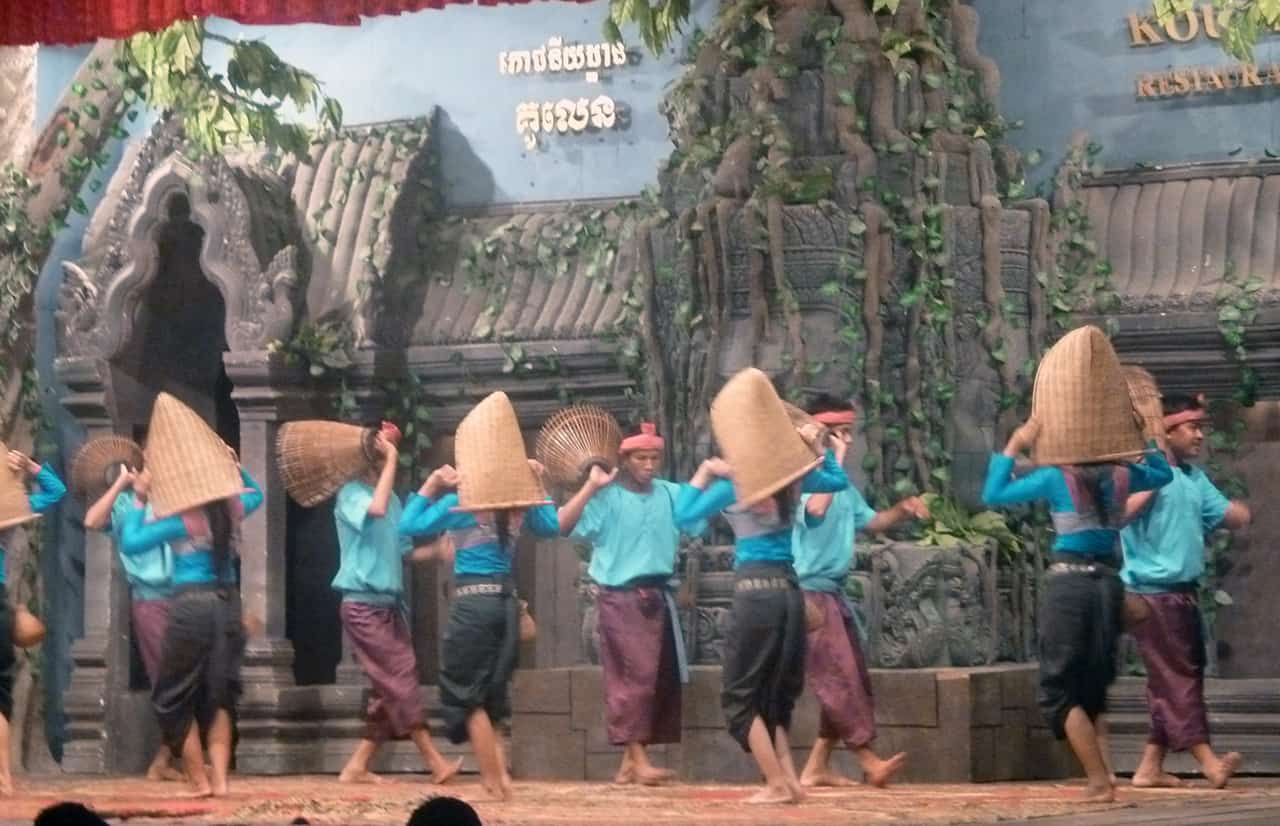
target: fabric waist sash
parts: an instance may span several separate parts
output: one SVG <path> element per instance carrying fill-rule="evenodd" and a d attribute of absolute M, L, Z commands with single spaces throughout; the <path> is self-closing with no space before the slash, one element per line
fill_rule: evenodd
<path fill-rule="evenodd" d="M 373 591 L 342 591 L 342 602 L 356 602 L 374 605 L 399 605 L 402 601 L 402 595 L 393 593 Z"/>
<path fill-rule="evenodd" d="M 165 601 L 171 599 L 175 593 L 173 587 L 163 587 L 163 588 L 140 584 L 130 584 L 130 595 L 132 600 L 140 602 L 147 601 Z"/>
<path fill-rule="evenodd" d="M 1132 592 L 1145 594 L 1174 593 L 1197 594 L 1199 590 L 1199 582 L 1191 582 L 1165 583 L 1154 583 L 1140 582 L 1134 583 L 1134 587 L 1138 590 Z"/>
<path fill-rule="evenodd" d="M 517 595 L 515 584 L 511 578 L 506 576 L 496 576 L 462 575 L 455 578 L 454 596 L 459 597 L 482 595 Z"/>
<path fill-rule="evenodd" d="M 834 578 L 818 576 L 804 577 L 800 582 L 802 590 L 814 592 L 831 594 L 839 598 L 846 616 L 851 617 L 860 640 L 864 646 L 869 642 L 869 636 L 866 621 L 860 609 L 849 597 L 846 589 L 847 577 Z"/>
<path fill-rule="evenodd" d="M 1116 554 L 1110 553 L 1098 555 L 1068 552 L 1053 552 L 1050 557 L 1050 564 L 1085 565 L 1094 565 L 1103 566 L 1118 571 L 1121 566 L 1121 559 Z"/>
<path fill-rule="evenodd" d="M 599 585 L 600 589 L 612 591 L 624 591 L 639 588 L 655 588 L 671 590 L 671 577 L 666 575 L 638 576 L 618 586 Z"/>

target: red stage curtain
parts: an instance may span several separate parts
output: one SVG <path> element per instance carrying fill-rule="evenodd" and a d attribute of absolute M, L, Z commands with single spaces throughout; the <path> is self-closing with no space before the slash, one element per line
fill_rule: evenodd
<path fill-rule="evenodd" d="M 47 44 L 73 44 L 91 42 L 101 37 L 120 38 L 142 31 L 160 30 L 178 19 L 214 16 L 228 18 L 247 24 L 288 24 L 308 22 L 341 25 L 358 25 L 362 16 L 391 15 L 465 2 L 470 0 L 0 0 L 0 45 Z M 481 6 L 531 2 L 527 0 L 478 0 Z"/>

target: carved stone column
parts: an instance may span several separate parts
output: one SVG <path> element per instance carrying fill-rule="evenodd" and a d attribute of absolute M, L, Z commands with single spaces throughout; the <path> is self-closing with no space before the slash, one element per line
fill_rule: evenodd
<path fill-rule="evenodd" d="M 116 769 L 117 757 L 110 733 L 116 729 L 117 719 L 125 713 L 130 677 L 130 629 L 128 589 L 108 534 L 87 530 L 85 538 L 84 621 L 85 635 L 71 645 L 73 668 L 64 705 L 67 721 L 67 739 L 62 766 L 69 773 L 106 773 Z M 88 362 L 60 365 L 59 376 L 73 391 L 64 398 L 64 405 L 85 427 L 87 439 L 113 434 L 106 393 L 98 371 Z"/>

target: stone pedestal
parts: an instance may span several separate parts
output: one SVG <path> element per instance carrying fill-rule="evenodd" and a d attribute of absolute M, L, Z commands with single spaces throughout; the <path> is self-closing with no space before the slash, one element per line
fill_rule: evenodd
<path fill-rule="evenodd" d="M 972 782 L 1061 778 L 1074 775 L 1078 770 L 1065 745 L 1055 741 L 1042 721 L 1035 703 L 1036 665 L 1016 665 L 963 669 L 872 670 L 878 732 L 876 748 L 882 755 L 905 750 L 910 756 L 903 780 L 919 782 Z M 621 758 L 621 749 L 609 744 L 605 736 L 602 679 L 598 666 L 518 671 L 513 689 L 512 772 L 521 779 L 602 780 L 612 777 Z M 752 760 L 727 734 L 719 704 L 721 678 L 719 666 L 694 666 L 683 696 L 682 743 L 651 748 L 656 764 L 674 769 L 688 781 L 758 782 L 758 772 Z M 812 695 L 806 692 L 797 707 L 790 735 L 796 763 L 801 766 L 817 734 L 818 710 Z M 832 756 L 835 767 L 852 776 L 859 774 L 855 758 L 843 747 Z"/>

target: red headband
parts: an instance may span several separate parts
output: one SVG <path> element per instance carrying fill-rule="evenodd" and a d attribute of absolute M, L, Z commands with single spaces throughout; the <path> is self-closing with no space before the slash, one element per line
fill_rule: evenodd
<path fill-rule="evenodd" d="M 1207 417 L 1206 411 L 1199 409 L 1188 410 L 1164 416 L 1164 424 L 1167 430 L 1171 430 L 1181 424 L 1189 422 L 1197 422 L 1204 421 Z"/>
<path fill-rule="evenodd" d="M 385 437 L 389 441 L 394 445 L 398 447 L 402 437 L 400 429 L 392 422 L 383 420 L 380 425 L 380 431 Z"/>
<path fill-rule="evenodd" d="M 828 426 L 833 426 L 852 425 L 855 421 L 855 412 L 852 410 L 844 411 L 832 411 L 820 412 L 813 415 L 814 420 L 821 424 Z"/>
<path fill-rule="evenodd" d="M 656 427 L 653 423 L 643 421 L 640 425 L 640 433 L 626 438 L 622 441 L 619 450 L 623 453 L 638 450 L 663 450 L 665 446 L 665 440 L 657 434 Z"/>

